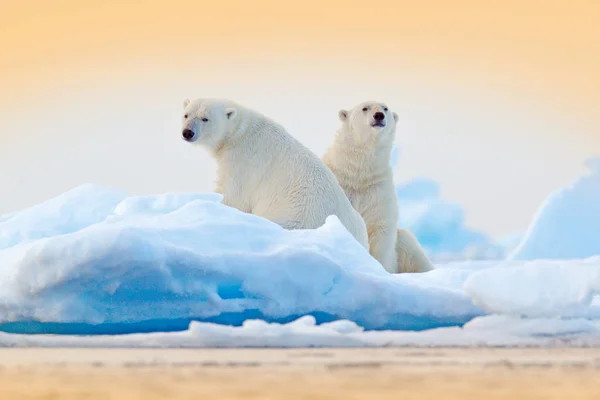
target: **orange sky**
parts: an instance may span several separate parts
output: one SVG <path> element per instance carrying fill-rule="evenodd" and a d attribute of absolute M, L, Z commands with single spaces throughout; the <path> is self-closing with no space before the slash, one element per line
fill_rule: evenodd
<path fill-rule="evenodd" d="M 39 92 L 40 85 L 48 85 L 54 77 L 70 73 L 77 67 L 93 68 L 88 75 L 97 75 L 96 68 L 115 68 L 118 75 L 121 63 L 151 61 L 164 68 L 185 68 L 185 64 L 207 63 L 200 68 L 218 68 L 222 61 L 244 62 L 255 67 L 281 59 L 297 62 L 320 62 L 335 66 L 352 64 L 346 74 L 351 77 L 355 68 L 373 66 L 390 74 L 402 63 L 414 68 L 432 68 L 449 67 L 465 77 L 485 79 L 498 86 L 519 84 L 519 90 L 538 92 L 531 95 L 561 94 L 554 100 L 560 104 L 571 104 L 574 100 L 594 110 L 600 99 L 600 42 L 600 2 L 592 0 L 489 1 L 469 0 L 380 1 L 374 4 L 356 0 L 334 1 L 305 0 L 299 3 L 266 0 L 250 1 L 117 1 L 33 0 L 16 4 L 2 4 L 0 16 L 0 44 L 2 48 L 2 85 L 27 95 L 27 89 Z M 386 52 L 385 63 L 367 56 Z"/>
<path fill-rule="evenodd" d="M 470 223 L 499 235 L 524 228 L 543 197 L 580 174 L 583 158 L 600 152 L 600 2 L 595 0 L 451 1 L 277 1 L 112 1 L 34 0 L 19 3 L 0 0 L 0 165 L 0 184 L 15 186 L 14 196 L 0 203 L 0 213 L 44 199 L 88 178 L 141 191 L 169 190 L 167 173 L 153 181 L 130 176 L 130 180 L 97 172 L 72 176 L 68 164 L 56 163 L 56 149 L 43 155 L 29 151 L 31 144 L 50 143 L 67 152 L 81 128 L 64 120 L 77 115 L 97 115 L 118 120 L 119 107 L 127 107 L 129 115 L 144 119 L 145 109 L 165 109 L 161 127 L 178 131 L 176 117 L 184 96 L 218 95 L 235 98 L 290 124 L 302 124 L 303 120 L 323 118 L 323 133 L 294 132 L 295 136 L 319 153 L 328 143 L 335 127 L 337 109 L 368 99 L 381 99 L 405 110 L 413 130 L 404 137 L 400 179 L 423 175 L 440 181 L 445 196 L 466 206 Z M 493 217 L 483 205 L 499 199 L 508 208 L 507 215 Z M 122 146 L 120 126 L 106 125 L 106 140 Z M 50 174 L 36 180 L 33 165 L 45 164 Z M 198 184 L 202 190 L 209 190 L 213 177 L 203 177 Z M 506 180 L 503 187 L 486 187 L 485 180 Z M 104 158 L 98 157 L 87 166 L 95 171 Z M 55 126 L 51 140 L 41 122 Z M 195 189 L 181 180 L 176 188 Z M 514 191 L 527 191 L 517 202 Z M 429 153 L 438 144 L 446 150 Z M 501 165 L 512 159 L 512 170 Z M 301 118 L 294 110 L 300 107 L 304 110 Z M 18 172 L 31 165 L 31 173 Z"/>

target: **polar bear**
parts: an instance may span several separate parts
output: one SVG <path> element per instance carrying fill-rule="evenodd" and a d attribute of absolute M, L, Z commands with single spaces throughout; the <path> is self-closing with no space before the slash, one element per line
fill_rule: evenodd
<path fill-rule="evenodd" d="M 353 206 L 361 215 L 366 223 L 369 241 L 369 249 L 372 256 L 381 263 L 388 272 L 425 272 L 431 270 L 433 266 L 426 256 L 418 241 L 410 232 L 398 228 L 398 207 L 397 196 L 393 181 L 393 173 L 390 164 L 391 153 L 394 141 L 398 115 L 382 103 L 370 101 L 359 104 L 351 110 L 339 110 L 339 117 L 342 123 L 336 134 L 333 144 L 327 150 L 322 159 L 337 178 Z"/>
<path fill-rule="evenodd" d="M 286 229 L 314 229 L 322 226 L 329 215 L 335 215 L 362 246 L 368 249 L 368 238 L 365 224 L 361 216 L 353 207 L 333 174 L 316 155 L 287 133 L 282 126 L 257 112 L 226 99 L 199 98 L 193 101 L 185 100 L 182 122 L 182 136 L 185 141 L 208 149 L 216 159 L 218 167 L 216 189 L 223 197 L 223 204 L 271 220 Z"/>

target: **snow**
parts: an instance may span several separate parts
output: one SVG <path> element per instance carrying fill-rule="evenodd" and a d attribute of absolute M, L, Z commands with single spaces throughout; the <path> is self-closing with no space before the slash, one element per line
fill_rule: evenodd
<path fill-rule="evenodd" d="M 585 258 L 600 254 L 600 158 L 594 158 L 587 161 L 586 165 L 591 172 L 576 180 L 573 184 L 550 195 L 539 208 L 523 240 L 508 258 L 516 260 L 551 259 L 564 259 Z"/>
<path fill-rule="evenodd" d="M 93 185 L 85 184 L 50 200 L 16 213 L 0 216 L 0 250 L 25 242 L 73 232 L 95 223 L 103 220 L 115 207 L 118 203 L 126 197 L 125 193 L 109 189 L 99 190 Z"/>
<path fill-rule="evenodd" d="M 422 274 L 388 274 L 332 215 L 319 229 L 288 231 L 271 222 L 220 204 L 221 196 L 213 193 L 170 193 L 152 196 L 136 196 L 93 185 L 82 185 L 49 201 L 0 218 L 0 346 L 97 347 L 289 347 L 322 346 L 362 347 L 385 346 L 512 346 L 600 345 L 600 250 L 573 259 L 495 260 L 438 263 L 435 270 Z M 417 210 L 420 199 L 429 198 L 423 209 L 430 218 L 414 221 L 439 221 L 430 226 L 431 238 L 457 236 L 453 244 L 444 240 L 436 242 L 456 251 L 458 243 L 489 243 L 486 238 L 463 227 L 462 210 L 439 199 L 439 186 L 423 180 L 410 183 L 401 192 Z M 580 207 L 595 195 L 593 181 L 588 175 L 568 190 L 578 194 L 549 215 L 559 219 L 556 224 L 540 219 L 543 226 L 560 226 L 567 206 Z M 594 230 L 580 223 L 583 238 Z M 533 227 L 523 241 L 532 240 Z"/>
<path fill-rule="evenodd" d="M 441 196 L 439 184 L 429 179 L 423 178 L 417 178 L 402 185 L 397 186 L 397 193 L 400 213 L 399 226 L 412 232 L 417 238 L 432 260 L 473 259 L 498 259 L 503 257 L 503 249 L 485 234 L 469 228 L 465 224 L 465 214 L 462 206 L 444 200 Z"/>
<path fill-rule="evenodd" d="M 449 202 L 442 198 L 440 186 L 437 182 L 426 178 L 417 178 L 396 186 L 399 210 L 399 227 L 407 229 L 415 235 L 431 260 L 436 261 L 444 261 L 494 259 L 502 259 L 507 251 L 514 249 L 513 238 L 507 238 L 506 243 L 496 243 L 489 236 L 465 226 L 465 212 L 461 205 Z M 390 166 L 395 169 L 400 159 L 400 151 L 398 147 L 393 147 L 390 159 Z"/>
<path fill-rule="evenodd" d="M 463 289 L 473 298 L 474 303 L 488 312 L 498 314 L 538 318 L 543 317 L 577 317 L 600 318 L 600 307 L 592 304 L 593 296 L 600 293 L 600 257 L 595 257 L 590 259 L 567 263 L 559 261 L 541 261 L 525 263 L 518 266 L 507 266 L 479 271 L 471 275 L 464 284 Z"/>
<path fill-rule="evenodd" d="M 19 333 L 124 333 L 183 330 L 192 320 L 237 325 L 248 319 L 259 318 L 272 322 L 286 322 L 311 313 L 321 322 L 347 318 L 368 329 L 422 329 L 461 324 L 482 313 L 459 288 L 446 284 L 432 284 L 401 276 L 390 275 L 360 246 L 335 217 L 330 217 L 324 226 L 315 230 L 288 231 L 269 221 L 220 204 L 220 196 L 215 194 L 167 194 L 155 196 L 126 197 L 117 203 L 113 191 L 100 187 L 84 186 L 0 223 L 0 235 L 7 238 L 26 237 L 25 241 L 0 250 L 0 330 Z M 20 219 L 33 223 L 33 227 L 13 223 Z M 72 199 L 80 199 L 85 204 L 80 208 Z M 37 211 L 43 223 L 35 224 Z"/>
<path fill-rule="evenodd" d="M 203 322 L 192 322 L 187 330 L 179 332 L 84 336 L 52 335 L 24 335 L 0 333 L 0 346 L 15 347 L 46 347 L 111 348 L 120 347 L 161 348 L 275 348 L 322 347 L 444 347 L 527 347 L 600 346 L 600 322 L 581 319 L 523 319 L 505 316 L 488 316 L 476 318 L 461 327 L 446 327 L 419 332 L 409 331 L 366 331 L 351 321 L 342 320 L 318 325 L 313 316 L 305 316 L 286 324 L 270 323 L 259 320 L 246 320 L 242 326 L 229 326 Z"/>
<path fill-rule="evenodd" d="M 525 234 L 516 233 L 496 241 L 485 234 L 466 226 L 464 209 L 461 205 L 449 202 L 442 198 L 439 183 L 426 178 L 417 178 L 397 186 L 397 190 L 400 213 L 399 226 L 407 229 L 414 233 L 431 259 L 438 262 L 462 260 L 508 259 L 515 260 L 558 259 L 562 260 L 587 258 L 600 254 L 600 157 L 587 160 L 586 165 L 590 172 L 576 180 L 569 187 L 563 188 L 550 195 L 540 206 Z M 396 149 L 392 158 L 392 166 L 398 162 L 398 152 Z"/>

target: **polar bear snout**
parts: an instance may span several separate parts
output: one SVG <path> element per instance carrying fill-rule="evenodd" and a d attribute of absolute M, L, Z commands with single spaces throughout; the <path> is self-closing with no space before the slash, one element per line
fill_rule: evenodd
<path fill-rule="evenodd" d="M 184 131 L 183 129 L 182 135 L 184 139 L 184 140 L 188 141 L 188 142 L 193 140 L 195 136 L 195 132 L 190 129 L 185 129 Z"/>
<path fill-rule="evenodd" d="M 372 125 L 373 126 L 380 127 L 384 127 L 386 126 L 385 119 L 385 114 L 382 112 L 375 112 L 373 116 L 374 121 Z"/>

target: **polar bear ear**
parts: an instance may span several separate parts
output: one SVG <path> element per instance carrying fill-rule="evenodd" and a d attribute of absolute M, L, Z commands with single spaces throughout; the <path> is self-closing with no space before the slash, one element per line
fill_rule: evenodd
<path fill-rule="evenodd" d="M 190 100 L 189 99 L 185 99 L 183 103 L 184 110 L 190 103 Z"/>
<path fill-rule="evenodd" d="M 234 108 L 228 108 L 227 107 L 226 112 L 227 119 L 232 120 L 236 117 L 237 113 L 237 110 Z"/>
<path fill-rule="evenodd" d="M 338 112 L 338 115 L 341 122 L 346 122 L 348 118 L 348 111 L 343 109 Z"/>
<path fill-rule="evenodd" d="M 395 122 L 398 122 L 399 118 L 398 114 L 395 112 L 393 112 L 393 117 Z"/>

